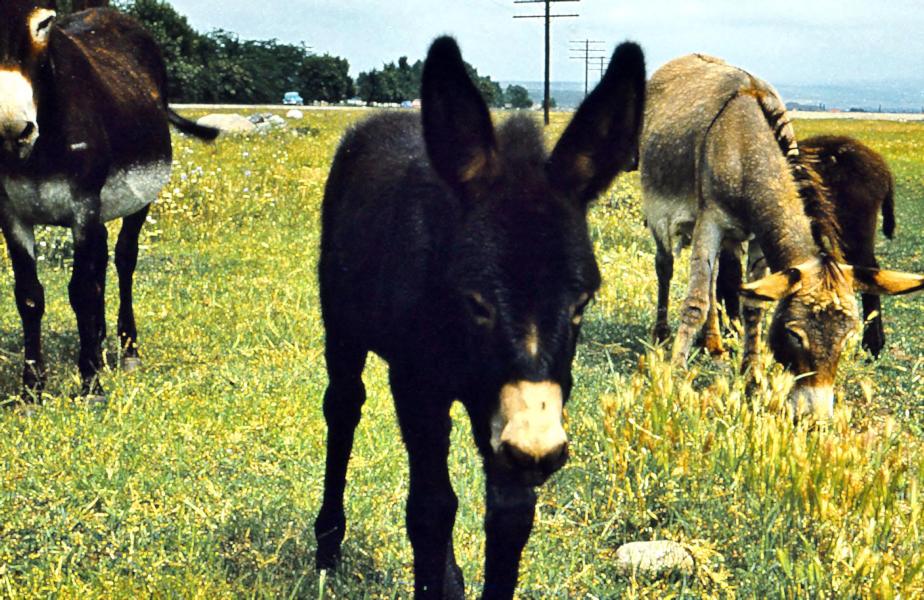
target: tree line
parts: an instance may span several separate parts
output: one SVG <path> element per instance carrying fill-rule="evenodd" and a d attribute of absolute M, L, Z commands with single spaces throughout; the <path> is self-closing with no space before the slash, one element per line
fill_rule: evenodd
<path fill-rule="evenodd" d="M 222 29 L 200 34 L 166 0 L 113 0 L 111 5 L 139 20 L 152 34 L 160 45 L 167 65 L 169 100 L 174 102 L 262 104 L 279 102 L 286 92 L 297 90 L 306 102 L 338 102 L 357 96 L 365 102 L 390 103 L 418 98 L 423 63 L 419 60 L 411 64 L 406 57 L 360 74 L 354 82 L 349 73 L 349 62 L 343 57 L 315 53 L 308 46 L 283 43 L 276 40 L 243 40 L 233 33 Z M 510 105 L 516 108 L 526 108 L 532 105 L 526 89 L 519 86 L 509 86 L 505 90 L 489 77 L 479 75 L 472 65 L 466 66 L 490 106 Z M 58 0 L 60 12 L 108 3 L 106 0 Z"/>

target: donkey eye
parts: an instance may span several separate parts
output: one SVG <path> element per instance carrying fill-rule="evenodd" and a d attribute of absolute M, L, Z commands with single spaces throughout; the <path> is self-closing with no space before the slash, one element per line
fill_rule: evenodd
<path fill-rule="evenodd" d="M 576 326 L 581 324 L 584 312 L 592 299 L 591 295 L 587 293 L 583 293 L 578 299 L 578 302 L 574 305 L 572 319 L 572 324 Z"/>
<path fill-rule="evenodd" d="M 469 292 L 464 294 L 466 308 L 470 316 L 475 323 L 480 326 L 490 327 L 494 324 L 496 313 L 495 308 L 483 298 L 482 294 L 475 292 Z"/>
<path fill-rule="evenodd" d="M 791 341 L 796 346 L 800 348 L 807 348 L 808 344 L 807 338 L 804 332 L 793 328 L 786 327 L 785 330 L 786 334 Z"/>

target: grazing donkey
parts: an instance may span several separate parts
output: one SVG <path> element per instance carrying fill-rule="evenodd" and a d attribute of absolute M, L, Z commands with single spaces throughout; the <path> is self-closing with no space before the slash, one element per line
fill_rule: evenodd
<path fill-rule="evenodd" d="M 128 369 L 138 366 L 137 335 L 132 306 L 132 280 L 137 258 L 139 233 L 150 205 L 169 178 L 172 153 L 168 121 L 183 131 L 204 139 L 213 139 L 217 132 L 182 119 L 166 106 L 166 71 L 160 52 L 151 36 L 137 22 L 110 9 L 87 10 L 58 20 L 52 2 L 31 0 L 4 0 L 0 5 L 0 222 L 15 274 L 15 299 L 22 319 L 25 347 L 24 398 L 34 397 L 42 388 L 46 374 L 41 352 L 40 331 L 45 302 L 43 288 L 37 277 L 33 229 L 38 223 L 71 227 L 74 243 L 74 266 L 69 288 L 70 301 L 77 318 L 80 346 L 78 363 L 85 396 L 99 396 L 102 392 L 97 375 L 102 365 L 101 344 L 105 336 L 104 303 L 105 272 L 108 260 L 106 221 L 124 216 L 115 256 L 120 288 L 118 334 L 124 353 L 121 366 Z"/>
<path fill-rule="evenodd" d="M 895 228 L 894 205 L 894 182 L 892 174 L 884 159 L 878 153 L 851 137 L 821 135 L 798 142 L 798 162 L 817 175 L 818 183 L 824 186 L 816 196 L 825 206 L 811 215 L 813 219 L 826 219 L 832 222 L 823 227 L 832 232 L 847 263 L 856 266 L 878 269 L 875 253 L 876 227 L 880 210 L 883 218 L 883 234 L 892 240 Z M 726 248 L 720 258 L 718 293 L 731 320 L 740 316 L 739 291 L 742 280 L 741 260 Z M 864 324 L 862 346 L 877 358 L 885 344 L 879 296 L 871 294 L 862 294 Z"/>
<path fill-rule="evenodd" d="M 565 463 L 568 448 L 561 412 L 572 388 L 571 365 L 584 310 L 601 282 L 586 223 L 588 204 L 634 161 L 644 102 L 644 60 L 639 46 L 627 42 L 618 48 L 602 81 L 582 105 L 550 155 L 546 156 L 542 133 L 531 117 L 513 116 L 495 131 L 487 107 L 467 73 L 455 40 L 444 36 L 432 44 L 422 73 L 422 115 L 390 113 L 374 116 L 346 134 L 333 162 L 324 197 L 319 271 L 329 384 L 323 400 L 328 429 L 324 500 L 315 524 L 318 568 L 334 567 L 345 531 L 343 498 L 347 465 L 365 394 L 361 374 L 369 350 L 388 361 L 390 383 L 411 469 L 406 524 L 414 553 L 415 595 L 420 598 L 463 598 L 463 579 L 454 557 L 451 538 L 457 503 L 447 472 L 451 403 L 457 398 L 466 407 L 487 477 L 485 598 L 510 598 L 515 590 L 521 553 L 532 527 L 537 487 Z"/>
<path fill-rule="evenodd" d="M 767 83 L 718 59 L 701 55 L 691 55 L 669 62 L 654 74 L 648 87 L 644 129 L 640 143 L 640 164 L 643 193 L 643 211 L 657 246 L 656 267 L 659 283 L 656 339 L 669 337 L 667 318 L 668 290 L 673 267 L 673 250 L 692 243 L 689 289 L 681 311 L 682 321 L 673 346 L 673 364 L 684 365 L 696 332 L 706 323 L 706 345 L 711 352 L 721 352 L 716 296 L 717 261 L 723 245 L 739 253 L 743 241 L 752 240 L 748 245 L 748 284 L 743 285 L 745 333 L 743 370 L 752 374 L 758 349 L 762 301 L 779 301 L 769 332 L 769 342 L 775 357 L 799 377 L 790 399 L 797 411 L 806 410 L 828 415 L 833 407 L 833 383 L 843 344 L 858 322 L 855 290 L 870 294 L 898 294 L 924 288 L 924 276 L 842 265 L 837 247 L 829 242 L 823 227 L 813 227 L 809 216 L 825 206 L 817 196 L 821 187 L 814 184 L 812 173 L 800 164 L 794 134 L 779 96 Z M 774 274 L 764 277 L 768 265 Z"/>

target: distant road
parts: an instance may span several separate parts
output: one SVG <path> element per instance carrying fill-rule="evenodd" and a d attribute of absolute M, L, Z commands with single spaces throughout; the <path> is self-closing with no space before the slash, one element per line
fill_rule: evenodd
<path fill-rule="evenodd" d="M 171 104 L 175 109 L 184 110 L 207 111 L 215 110 L 249 112 L 272 110 L 283 110 L 296 109 L 304 111 L 361 110 L 371 107 L 334 105 L 330 106 L 259 105 L 219 104 Z M 791 116 L 796 119 L 814 120 L 823 119 L 881 120 L 904 122 L 915 122 L 924 121 L 924 113 L 884 113 L 862 112 L 831 112 L 809 111 L 789 111 Z"/>
<path fill-rule="evenodd" d="M 172 108 L 180 110 L 193 110 L 197 111 L 224 110 L 245 111 L 249 112 L 265 110 L 285 110 L 296 109 L 304 111 L 309 110 L 351 110 L 368 108 L 363 106 L 310 106 L 288 105 L 251 105 L 229 104 L 171 104 Z"/>
<path fill-rule="evenodd" d="M 884 113 L 862 112 L 837 112 L 795 111 L 789 111 L 789 114 L 796 119 L 841 119 L 864 120 L 878 120 L 908 122 L 915 121 L 924 121 L 924 114 L 918 113 Z"/>

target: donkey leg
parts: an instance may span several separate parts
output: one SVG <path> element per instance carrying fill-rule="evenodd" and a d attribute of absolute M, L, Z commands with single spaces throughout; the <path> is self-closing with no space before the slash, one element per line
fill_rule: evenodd
<path fill-rule="evenodd" d="M 745 302 L 742 311 L 742 315 L 744 323 L 744 337 L 741 372 L 747 376 L 749 388 L 757 382 L 758 372 L 757 374 L 763 309 L 760 305 Z M 756 241 L 750 241 L 748 247 L 748 281 L 755 281 L 765 276 L 768 272 L 767 263 L 762 251 Z"/>
<path fill-rule="evenodd" d="M 720 253 L 719 264 L 719 273 L 717 281 L 717 296 L 724 305 L 728 320 L 733 323 L 741 320 L 741 305 L 739 291 L 744 276 L 741 259 L 742 249 L 740 243 L 734 243 L 730 248 L 727 244 Z"/>
<path fill-rule="evenodd" d="M 343 502 L 348 464 L 354 439 L 354 433 L 361 417 L 361 409 L 366 397 L 361 375 L 364 368 L 367 351 L 342 342 L 328 330 L 326 349 L 326 360 L 329 383 L 324 396 L 323 409 L 328 429 L 326 463 L 323 499 L 322 505 L 314 524 L 315 535 L 317 540 L 316 565 L 317 569 L 328 569 L 336 566 L 345 532 L 345 518 Z"/>
<path fill-rule="evenodd" d="M 879 295 L 865 294 L 861 295 L 862 300 L 864 320 L 864 331 L 862 341 L 862 347 L 869 352 L 874 358 L 878 358 L 885 345 L 885 338 L 884 329 L 881 316 L 881 304 Z"/>
<path fill-rule="evenodd" d="M 102 367 L 102 343 L 105 333 L 104 297 L 105 293 L 105 276 L 108 259 L 107 240 L 107 231 L 97 215 L 86 222 L 74 227 L 74 262 L 72 275 L 69 286 L 69 294 L 71 305 L 76 315 L 80 345 L 78 365 L 82 380 L 82 395 L 89 396 L 102 397 L 103 391 L 98 379 L 99 373 Z"/>
<path fill-rule="evenodd" d="M 488 482 L 486 489 L 486 514 L 485 519 L 486 543 L 485 582 L 482 599 L 505 599 L 512 598 L 517 584 L 519 567 L 522 551 L 528 540 L 533 525 L 536 501 L 536 493 L 533 487 L 517 486 L 503 486 Z"/>
<path fill-rule="evenodd" d="M 885 337 L 881 314 L 881 304 L 879 295 L 867 294 L 861 294 L 864 322 L 864 331 L 862 341 L 862 347 L 871 354 L 874 358 L 878 358 L 885 345 Z M 857 266 L 878 269 L 879 265 L 870 247 L 863 255 L 854 260 L 848 255 L 848 261 Z"/>
<path fill-rule="evenodd" d="M 137 212 L 124 218 L 115 249 L 115 263 L 119 280 L 119 292 L 120 300 L 117 327 L 121 352 L 121 368 L 125 371 L 133 371 L 141 366 L 137 344 L 137 333 L 133 307 L 133 276 L 137 264 L 139 235 L 149 210 L 148 205 Z"/>
<path fill-rule="evenodd" d="M 721 356 L 725 351 L 724 345 L 722 339 L 722 334 L 719 316 L 717 290 L 717 282 L 719 274 L 719 267 L 717 263 L 713 265 L 709 291 L 709 307 L 704 332 L 704 337 L 705 347 L 712 356 Z"/>
<path fill-rule="evenodd" d="M 673 346 L 672 363 L 679 367 L 684 366 L 695 336 L 706 321 L 712 294 L 713 272 L 717 267 L 717 261 L 722 239 L 721 230 L 708 215 L 701 215 L 694 228 L 692 242 L 689 289 L 681 311 L 681 323 Z"/>
<path fill-rule="evenodd" d="M 656 249 L 655 266 L 658 282 L 658 301 L 656 322 L 651 335 L 655 343 L 662 343 L 670 338 L 671 332 L 668 317 L 670 286 L 673 273 L 673 266 L 674 258 L 670 248 L 665 247 L 663 243 L 656 236 Z"/>
<path fill-rule="evenodd" d="M 0 221 L 13 268 L 15 281 L 14 292 L 18 311 L 20 315 L 24 334 L 24 355 L 25 361 L 22 378 L 23 386 L 22 398 L 27 401 L 38 399 L 44 386 L 46 374 L 41 347 L 41 322 L 45 307 L 44 289 L 38 279 L 36 261 L 34 251 L 34 236 L 32 228 L 21 223 L 4 218 Z"/>
<path fill-rule="evenodd" d="M 450 482 L 448 470 L 449 437 L 451 426 L 449 411 L 451 400 L 433 394 L 432 386 L 420 381 L 417 377 L 400 375 L 392 368 L 390 377 L 403 439 L 408 452 L 410 472 L 410 483 L 406 509 L 406 524 L 414 555 L 415 595 L 416 599 L 433 598 L 464 598 L 464 583 L 452 550 L 452 533 L 458 502 Z"/>

